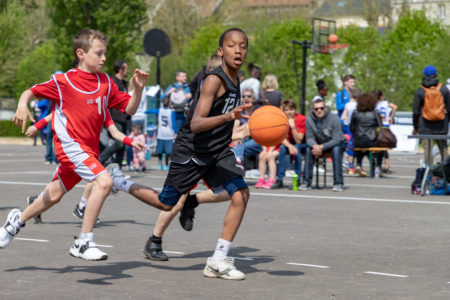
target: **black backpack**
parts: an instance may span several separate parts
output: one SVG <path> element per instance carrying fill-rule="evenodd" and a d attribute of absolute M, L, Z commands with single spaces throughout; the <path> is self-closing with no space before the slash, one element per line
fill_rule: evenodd
<path fill-rule="evenodd" d="M 411 184 L 411 190 L 412 194 L 421 194 L 421 187 L 422 183 L 425 173 L 426 168 L 421 167 L 421 168 L 416 169 L 416 175 L 414 180 Z"/>

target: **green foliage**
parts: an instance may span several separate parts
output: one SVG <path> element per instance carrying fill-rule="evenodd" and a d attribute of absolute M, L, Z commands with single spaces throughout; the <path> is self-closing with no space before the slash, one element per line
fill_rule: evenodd
<path fill-rule="evenodd" d="M 23 133 L 22 135 L 21 129 L 17 128 L 11 121 L 12 120 L 0 120 L 0 136 L 7 137 L 23 137 L 24 135 Z"/>
<path fill-rule="evenodd" d="M 35 48 L 31 55 L 24 58 L 20 63 L 17 71 L 16 88 L 16 98 L 19 98 L 21 93 L 25 90 L 33 86 L 34 84 L 44 82 L 49 80 L 51 75 L 56 71 L 61 69 L 55 59 L 54 59 L 58 52 L 55 43 L 51 42 L 47 42 Z"/>
<path fill-rule="evenodd" d="M 311 41 L 311 27 L 305 20 L 297 19 L 291 19 L 289 20 L 276 20 L 271 22 L 254 33 L 254 37 L 250 42 L 247 62 L 252 62 L 260 66 L 263 72 L 261 80 L 266 74 L 273 74 L 278 77 L 279 87 L 283 94 L 283 99 L 299 100 L 300 92 L 297 88 L 294 65 L 294 55 L 291 40 L 294 39 L 301 41 L 306 40 Z M 299 76 L 299 81 L 301 85 L 302 63 L 302 47 L 295 46 L 297 57 L 297 65 Z M 311 83 L 311 78 L 309 73 L 307 77 L 309 83 Z"/>
<path fill-rule="evenodd" d="M 189 42 L 185 49 L 182 62 L 180 64 L 181 68 L 186 70 L 190 75 L 195 76 L 198 71 L 202 69 L 203 66 L 207 64 L 209 58 L 218 48 L 218 43 L 219 37 L 226 28 L 225 26 L 216 24 L 209 24 L 201 28 L 195 33 L 193 38 Z"/>
<path fill-rule="evenodd" d="M 79 30 L 89 28 L 99 30 L 106 34 L 109 38 L 108 47 L 108 64 L 104 71 L 109 73 L 113 73 L 112 67 L 114 60 L 121 59 L 129 61 L 134 60 L 134 51 L 142 45 L 141 29 L 143 24 L 146 20 L 146 9 L 145 0 L 130 0 L 126 1 L 104 0 L 46 0 L 47 5 L 50 9 L 49 15 L 52 21 L 52 35 L 56 37 L 57 44 L 60 51 L 59 60 L 64 69 L 70 68 L 73 60 L 72 38 Z"/>
<path fill-rule="evenodd" d="M 0 97 L 13 97 L 15 90 L 16 74 L 20 61 L 34 49 L 42 40 L 45 36 L 45 29 L 48 23 L 48 19 L 44 17 L 45 11 L 42 5 L 44 0 L 22 0 L 20 1 L 8 1 L 0 10 L 0 30 L 1 34 L 0 45 Z"/>
<path fill-rule="evenodd" d="M 450 36 L 440 25 L 427 19 L 423 11 L 407 11 L 395 28 L 384 35 L 378 34 L 375 28 L 371 27 L 363 29 L 351 26 L 339 31 L 340 42 L 349 43 L 349 48 L 344 60 L 344 65 L 339 68 L 341 74 L 351 73 L 356 77 L 357 87 L 365 91 L 377 89 L 384 91 L 387 99 L 398 105 L 400 110 L 411 110 L 414 92 L 421 83 L 423 68 L 427 65 L 435 65 L 441 73 L 441 81 L 445 81 L 449 74 L 450 61 L 444 54 L 446 45 L 450 44 Z"/>

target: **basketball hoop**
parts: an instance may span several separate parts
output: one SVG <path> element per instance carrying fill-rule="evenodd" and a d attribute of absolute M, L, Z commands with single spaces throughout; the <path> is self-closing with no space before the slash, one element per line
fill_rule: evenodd
<path fill-rule="evenodd" d="M 153 57 L 147 54 L 143 53 L 136 53 L 135 58 L 138 64 L 140 69 L 145 72 L 149 72 L 150 70 L 150 65 L 153 59 Z"/>
<path fill-rule="evenodd" d="M 327 53 L 331 54 L 332 60 L 334 64 L 340 64 L 343 62 L 346 52 L 347 54 L 348 48 L 348 44 L 329 44 L 329 45 L 324 47 L 326 48 L 322 50 Z"/>

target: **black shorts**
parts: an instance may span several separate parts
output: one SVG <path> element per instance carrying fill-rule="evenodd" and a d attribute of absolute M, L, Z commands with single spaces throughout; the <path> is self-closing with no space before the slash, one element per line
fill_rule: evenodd
<path fill-rule="evenodd" d="M 244 176 L 244 170 L 242 166 L 237 163 L 235 155 L 230 148 L 226 148 L 207 164 L 201 164 L 194 162 L 195 158 L 190 160 L 185 164 L 171 162 L 170 167 L 164 186 L 172 186 L 181 194 L 186 194 L 202 177 L 211 189 L 219 188 L 225 183 L 234 178 Z"/>

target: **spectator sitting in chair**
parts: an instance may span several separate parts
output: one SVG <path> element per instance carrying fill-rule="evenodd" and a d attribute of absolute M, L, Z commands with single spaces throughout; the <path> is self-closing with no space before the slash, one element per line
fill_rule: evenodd
<path fill-rule="evenodd" d="M 318 158 L 327 153 L 331 153 L 333 164 L 333 178 L 334 182 L 333 191 L 339 192 L 343 191 L 343 180 L 342 159 L 343 153 L 346 147 L 346 140 L 341 129 L 339 117 L 332 113 L 330 113 L 323 100 L 317 99 L 313 104 L 312 113 L 306 118 L 306 142 L 308 146 L 306 149 L 303 179 L 300 190 L 307 190 L 311 189 L 314 161 Z"/>

